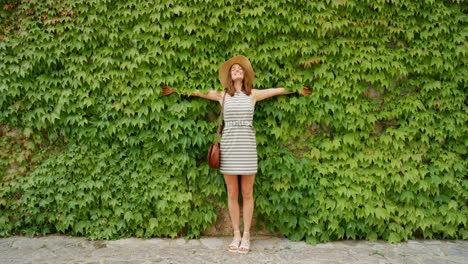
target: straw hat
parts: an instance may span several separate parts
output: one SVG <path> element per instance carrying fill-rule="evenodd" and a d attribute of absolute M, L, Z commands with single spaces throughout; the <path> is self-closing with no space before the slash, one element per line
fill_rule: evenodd
<path fill-rule="evenodd" d="M 238 64 L 242 66 L 244 70 L 248 72 L 248 73 L 252 78 L 252 82 L 254 79 L 254 72 L 250 62 L 247 57 L 240 55 L 232 58 L 222 64 L 219 71 L 219 79 L 222 85 L 222 86 L 227 88 L 229 87 L 228 78 L 229 71 L 232 65 L 234 64 Z"/>

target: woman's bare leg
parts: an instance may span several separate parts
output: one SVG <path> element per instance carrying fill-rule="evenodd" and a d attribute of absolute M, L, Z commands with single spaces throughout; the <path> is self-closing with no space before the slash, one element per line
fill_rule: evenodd
<path fill-rule="evenodd" d="M 255 175 L 242 175 L 242 186 L 243 208 L 243 214 L 244 228 L 244 232 L 249 232 L 251 227 L 252 220 L 254 209 L 253 187 L 254 185 Z"/>
<path fill-rule="evenodd" d="M 241 243 L 238 251 L 241 253 L 245 253 L 249 252 L 250 248 L 250 229 L 253 215 L 254 207 L 253 189 L 255 177 L 255 175 L 242 175 L 242 185 L 243 207 L 244 233 L 243 234 Z"/>
<path fill-rule="evenodd" d="M 238 199 L 239 193 L 238 179 L 237 175 L 224 175 L 225 182 L 226 182 L 228 198 L 228 207 L 232 225 L 234 231 L 239 230 L 240 230 L 240 223 L 239 225 L 240 217 L 240 212 Z M 235 232 L 235 236 L 240 236 L 240 234 Z"/>

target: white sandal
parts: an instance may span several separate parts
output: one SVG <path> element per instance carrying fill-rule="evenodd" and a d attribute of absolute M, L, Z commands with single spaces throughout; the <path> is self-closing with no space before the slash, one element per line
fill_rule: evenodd
<path fill-rule="evenodd" d="M 246 231 L 244 231 L 244 234 L 249 234 L 249 238 L 248 239 L 244 239 L 244 237 L 243 237 L 240 245 L 238 249 L 238 252 L 244 254 L 248 253 L 250 250 L 250 232 Z"/>
<path fill-rule="evenodd" d="M 228 251 L 233 252 L 238 252 L 239 250 L 239 245 L 241 241 L 241 238 L 240 237 L 238 238 L 235 237 L 231 243 L 228 247 Z M 239 232 L 240 234 L 240 231 L 239 230 L 235 230 L 234 233 Z"/>

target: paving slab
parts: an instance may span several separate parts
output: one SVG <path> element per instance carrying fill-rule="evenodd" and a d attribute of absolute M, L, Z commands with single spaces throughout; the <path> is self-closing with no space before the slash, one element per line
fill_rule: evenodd
<path fill-rule="evenodd" d="M 404 264 L 468 264 L 468 241 L 462 240 L 411 240 L 395 244 L 391 244 L 385 241 L 372 242 L 363 240 L 349 240 L 335 241 L 313 245 L 307 244 L 303 241 L 296 242 L 276 236 L 258 235 L 251 238 L 251 252 L 244 254 L 228 252 L 226 248 L 231 241 L 232 237 L 202 237 L 198 239 L 191 239 L 179 238 L 175 239 L 155 238 L 149 239 L 129 238 L 112 241 L 100 240 L 93 241 L 82 237 L 70 237 L 62 235 L 49 235 L 44 237 L 30 238 L 18 236 L 0 239 L 0 264 L 48 263 L 89 264 L 146 264 L 159 263 L 163 264 L 190 263 L 223 263 L 244 264 L 256 263 L 301 264 L 325 263 L 336 264 Z"/>

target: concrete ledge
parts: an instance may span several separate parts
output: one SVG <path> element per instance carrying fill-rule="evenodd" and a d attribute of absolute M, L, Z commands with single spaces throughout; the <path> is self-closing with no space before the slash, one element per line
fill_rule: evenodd
<path fill-rule="evenodd" d="M 186 240 L 182 238 L 173 239 L 161 238 L 148 239 L 130 238 L 111 241 L 101 240 L 93 241 L 80 237 L 70 237 L 58 235 L 53 235 L 37 238 L 15 237 L 0 239 L 0 262 L 13 264 L 26 263 L 155 263 L 249 263 L 336 263 L 340 264 L 385 263 L 453 263 L 458 264 L 465 263 L 468 258 L 468 242 L 461 240 L 412 240 L 396 244 L 391 244 L 384 241 L 371 242 L 346 240 L 310 245 L 303 241 L 295 242 L 279 237 L 264 235 L 254 235 L 251 239 L 251 252 L 246 255 L 229 252 L 225 249 L 233 238 L 229 236 L 217 237 L 210 237 L 204 236 L 199 239 Z"/>

